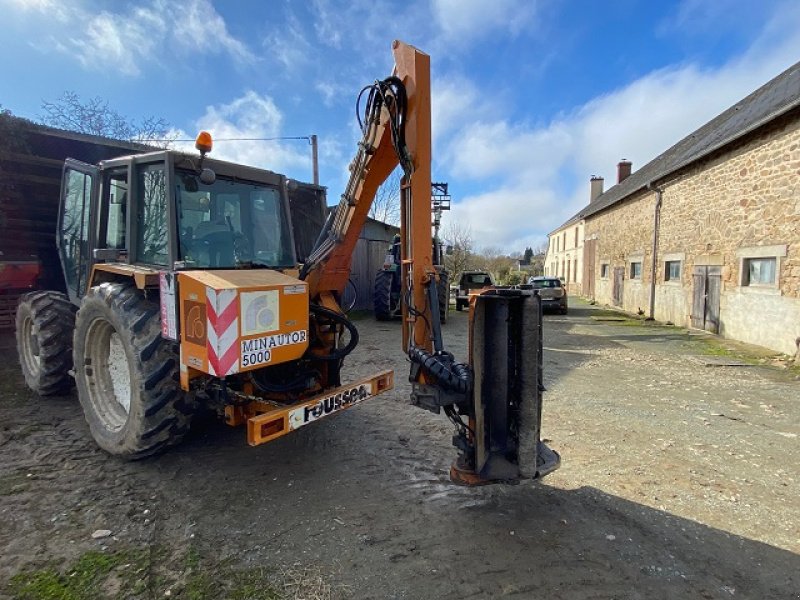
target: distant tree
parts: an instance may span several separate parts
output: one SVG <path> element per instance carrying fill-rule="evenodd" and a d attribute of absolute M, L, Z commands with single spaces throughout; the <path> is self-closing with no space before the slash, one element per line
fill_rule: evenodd
<path fill-rule="evenodd" d="M 472 262 L 473 258 L 473 247 L 474 243 L 471 229 L 468 225 L 455 221 L 450 221 L 443 231 L 442 236 L 447 250 L 445 253 L 445 264 L 446 268 L 450 274 L 450 280 L 456 282 L 461 273 L 466 270 L 473 268 Z"/>
<path fill-rule="evenodd" d="M 43 113 L 40 118 L 42 123 L 52 127 L 93 135 L 166 147 L 172 142 L 168 133 L 170 128 L 165 119 L 151 116 L 143 118 L 138 122 L 129 119 L 109 106 L 107 101 L 99 97 L 83 100 L 74 92 L 66 91 L 55 101 L 42 101 Z"/>
<path fill-rule="evenodd" d="M 370 217 L 379 221 L 393 225 L 399 225 L 400 219 L 400 193 L 401 171 L 397 168 L 378 189 L 369 212 Z"/>
<path fill-rule="evenodd" d="M 31 123 L 29 120 L 14 116 L 10 110 L 0 105 L 0 139 L 3 141 L 0 144 L 0 157 L 6 152 L 28 152 L 26 131 Z"/>
<path fill-rule="evenodd" d="M 503 285 L 518 285 L 524 282 L 527 278 L 527 273 L 523 271 L 512 271 L 507 274 L 502 282 Z"/>
<path fill-rule="evenodd" d="M 518 263 L 518 259 L 514 259 L 503 253 L 501 249 L 497 247 L 486 247 L 481 249 L 474 260 L 475 268 L 481 269 L 491 272 L 494 276 L 496 280 L 503 281 L 508 275 L 512 268 L 517 268 Z"/>
<path fill-rule="evenodd" d="M 530 247 L 526 247 L 523 257 L 525 264 L 530 264 L 532 258 L 533 258 L 534 254 L 533 249 Z"/>
<path fill-rule="evenodd" d="M 544 275 L 544 266 L 546 254 L 549 248 L 549 242 L 545 241 L 536 245 L 532 248 L 533 252 L 529 265 L 529 271 L 535 276 Z"/>

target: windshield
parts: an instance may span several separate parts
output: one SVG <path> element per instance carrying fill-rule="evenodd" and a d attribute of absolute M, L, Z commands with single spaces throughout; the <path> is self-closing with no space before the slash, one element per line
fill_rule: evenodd
<path fill-rule="evenodd" d="M 202 184 L 194 173 L 177 171 L 176 184 L 180 238 L 180 257 L 189 267 L 206 268 L 228 268 L 251 264 L 257 264 L 272 267 L 294 267 L 295 263 L 288 222 L 279 190 L 273 187 L 218 177 L 212 185 Z"/>
<path fill-rule="evenodd" d="M 462 286 L 467 285 L 492 285 L 491 277 L 487 274 L 483 273 L 462 274 L 461 283 Z"/>
<path fill-rule="evenodd" d="M 539 280 L 531 280 L 534 289 L 547 288 L 556 288 L 561 287 L 561 283 L 559 279 L 543 279 Z"/>

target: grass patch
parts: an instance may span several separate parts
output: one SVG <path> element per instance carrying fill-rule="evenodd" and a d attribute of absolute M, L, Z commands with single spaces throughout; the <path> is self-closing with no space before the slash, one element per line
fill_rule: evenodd
<path fill-rule="evenodd" d="M 720 338 L 711 338 L 699 339 L 694 342 L 696 348 L 701 355 L 733 359 L 752 365 L 775 366 L 780 360 L 781 355 L 771 351 L 760 351 L 752 347 L 746 347 L 738 345 L 734 340 L 727 340 Z M 792 372 L 797 368 L 797 374 L 800 374 L 800 368 L 793 366 L 784 366 L 787 371 Z"/>
<path fill-rule="evenodd" d="M 184 552 L 172 553 L 164 547 L 156 545 L 151 547 L 104 552 L 96 550 L 86 552 L 75 561 L 64 566 L 52 563 L 37 569 L 26 569 L 14 575 L 0 590 L 0 596 L 5 597 L 4 593 L 14 600 L 93 600 L 125 598 L 131 600 L 145 600 L 168 597 L 172 600 L 282 600 L 286 599 L 329 600 L 344 595 L 344 590 L 332 587 L 322 570 L 314 567 L 282 570 L 262 567 L 243 568 L 231 559 L 219 560 L 215 557 L 204 555 L 194 546 Z"/>
<path fill-rule="evenodd" d="M 112 570 L 124 562 L 126 557 L 123 553 L 106 553 L 95 551 L 89 551 L 81 556 L 72 566 L 63 572 L 59 572 L 53 567 L 19 573 L 13 576 L 10 581 L 10 590 L 13 598 L 20 600 L 90 600 L 100 597 L 102 587 Z"/>

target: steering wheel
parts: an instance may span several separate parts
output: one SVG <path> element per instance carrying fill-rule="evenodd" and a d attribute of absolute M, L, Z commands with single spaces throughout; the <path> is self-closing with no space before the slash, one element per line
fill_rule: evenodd
<path fill-rule="evenodd" d="M 252 253 L 250 241 L 242 232 L 235 232 L 233 242 L 234 255 L 237 262 L 242 261 L 247 261 L 252 260 Z"/>

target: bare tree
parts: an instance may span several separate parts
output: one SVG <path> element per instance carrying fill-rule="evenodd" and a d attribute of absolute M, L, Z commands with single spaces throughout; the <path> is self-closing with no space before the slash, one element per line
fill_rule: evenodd
<path fill-rule="evenodd" d="M 517 267 L 518 263 L 518 259 L 514 259 L 503 253 L 501 249 L 497 247 L 486 247 L 481 249 L 476 257 L 475 262 L 481 269 L 491 272 L 498 281 L 504 282 L 512 269 Z"/>
<path fill-rule="evenodd" d="M 40 118 L 42 123 L 49 126 L 87 134 L 134 142 L 145 143 L 166 147 L 172 142 L 168 135 L 170 127 L 164 119 L 151 116 L 143 118 L 138 122 L 128 119 L 109 106 L 107 101 L 99 97 L 83 100 L 73 91 L 65 91 L 62 96 L 53 102 L 43 101 L 42 106 L 44 113 Z"/>
<path fill-rule="evenodd" d="M 530 273 L 535 276 L 544 275 L 544 267 L 546 255 L 549 248 L 549 244 L 548 241 L 543 241 L 533 247 L 533 254 L 530 261 Z"/>
<path fill-rule="evenodd" d="M 390 175 L 378 189 L 369 212 L 369 217 L 388 224 L 395 225 L 399 225 L 400 219 L 400 185 L 402 174 L 401 170 L 398 168 Z"/>
<path fill-rule="evenodd" d="M 473 267 L 472 262 L 474 256 L 473 251 L 474 242 L 471 229 L 469 225 L 454 221 L 450 221 L 443 231 L 442 235 L 447 251 L 445 254 L 445 264 L 446 268 L 450 274 L 450 280 L 455 282 L 463 271 Z"/>

